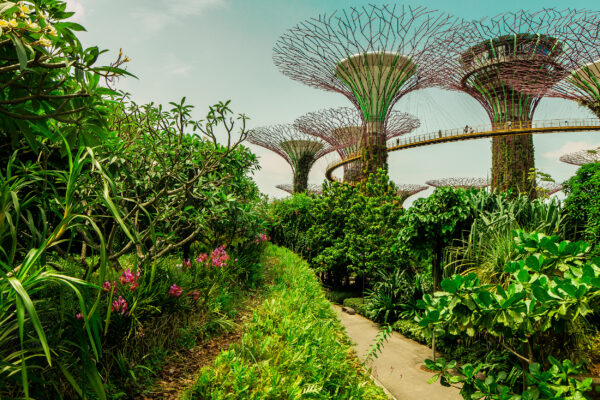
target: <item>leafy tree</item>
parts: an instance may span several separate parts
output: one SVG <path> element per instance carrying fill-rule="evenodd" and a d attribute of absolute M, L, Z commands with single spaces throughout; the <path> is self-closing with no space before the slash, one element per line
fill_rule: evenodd
<path fill-rule="evenodd" d="M 600 163 L 590 163 L 580 167 L 575 176 L 574 176 L 564 183 L 564 191 L 567 195 L 565 201 L 566 225 L 572 235 L 576 238 L 581 238 L 592 244 L 595 248 L 596 252 L 600 251 L 600 195 Z"/>
<path fill-rule="evenodd" d="M 65 11 L 66 3 L 58 0 L 36 0 L 15 2 L 7 1 L 0 4 L 0 132 L 8 138 L 3 147 L 5 152 L 9 144 L 15 145 L 24 137 L 35 153 L 45 142 L 61 142 L 61 134 L 73 146 L 99 144 L 101 139 L 107 136 L 105 117 L 108 110 L 103 96 L 114 94 L 112 90 L 100 84 L 101 79 L 111 80 L 120 75 L 131 75 L 119 67 L 129 59 L 121 54 L 113 65 L 103 66 L 94 65 L 102 52 L 96 47 L 84 48 L 74 33 L 85 30 L 80 24 L 64 21 L 74 14 Z"/>
<path fill-rule="evenodd" d="M 447 187 L 436 188 L 433 194 L 426 198 L 417 199 L 413 204 L 400 218 L 399 223 L 400 228 L 397 238 L 396 249 L 405 259 L 415 253 L 424 258 L 432 255 L 432 270 L 434 290 L 439 289 L 442 275 L 441 266 L 444 248 L 451 244 L 453 240 L 460 236 L 463 230 L 469 227 L 471 222 L 471 213 L 466 190 Z"/>
<path fill-rule="evenodd" d="M 399 228 L 398 219 L 403 211 L 394 186 L 382 170 L 377 175 L 373 175 L 356 186 L 335 183 L 325 187 L 324 194 L 315 201 L 313 216 L 315 221 L 308 234 L 310 238 L 313 263 L 319 271 L 325 272 L 333 278 L 333 284 L 340 284 L 340 279 L 354 273 L 363 280 L 377 277 L 379 271 L 393 269 L 396 264 L 396 256 L 392 250 L 394 238 Z"/>

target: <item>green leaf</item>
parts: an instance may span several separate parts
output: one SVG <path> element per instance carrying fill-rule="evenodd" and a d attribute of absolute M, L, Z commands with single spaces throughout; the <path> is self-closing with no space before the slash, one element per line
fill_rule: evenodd
<path fill-rule="evenodd" d="M 15 47 L 20 66 L 20 71 L 26 71 L 28 62 L 27 52 L 22 40 L 12 33 L 10 33 L 9 36 Z"/>

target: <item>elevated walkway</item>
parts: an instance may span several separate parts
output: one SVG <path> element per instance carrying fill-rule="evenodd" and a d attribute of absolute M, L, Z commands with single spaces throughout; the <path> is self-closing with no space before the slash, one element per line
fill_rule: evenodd
<path fill-rule="evenodd" d="M 491 124 L 443 130 L 417 135 L 408 135 L 402 138 L 390 140 L 387 144 L 387 152 L 390 152 L 440 143 L 513 135 L 568 132 L 591 131 L 600 131 L 600 119 L 592 118 L 588 119 L 562 120 L 557 119 L 549 120 L 509 122 L 505 124 L 493 126 Z M 338 168 L 353 161 L 361 159 L 361 153 L 355 153 L 332 163 L 327 167 L 325 175 L 329 181 L 338 181 L 333 176 L 333 172 Z"/>

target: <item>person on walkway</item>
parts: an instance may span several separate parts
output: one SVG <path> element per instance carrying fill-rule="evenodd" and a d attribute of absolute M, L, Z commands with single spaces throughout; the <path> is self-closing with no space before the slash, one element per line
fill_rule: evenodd
<path fill-rule="evenodd" d="M 508 121 L 507 125 L 509 130 L 511 129 L 512 125 L 512 121 Z"/>
<path fill-rule="evenodd" d="M 441 138 L 442 137 L 442 133 L 441 128 L 438 132 L 438 137 Z"/>
<path fill-rule="evenodd" d="M 468 125 L 466 125 L 463 130 L 463 132 L 465 135 L 468 131 L 468 127 L 469 129 Z"/>

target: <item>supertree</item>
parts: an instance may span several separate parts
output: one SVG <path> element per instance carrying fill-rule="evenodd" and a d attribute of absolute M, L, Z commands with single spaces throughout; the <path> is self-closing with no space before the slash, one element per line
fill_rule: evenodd
<path fill-rule="evenodd" d="M 421 185 L 415 184 L 401 184 L 397 186 L 397 194 L 400 198 L 402 203 L 409 197 L 416 194 L 420 192 L 428 189 L 428 186 Z"/>
<path fill-rule="evenodd" d="M 345 107 L 338 107 L 308 113 L 296 119 L 294 123 L 295 127 L 303 132 L 320 138 L 338 149 L 337 151 L 343 159 L 360 151 L 365 130 L 361 114 L 355 108 Z M 385 121 L 383 127 L 383 134 L 386 140 L 408 133 L 419 127 L 420 123 L 418 119 L 408 114 L 395 111 L 391 111 Z M 344 165 L 344 181 L 354 181 L 358 176 L 362 164 L 359 161 Z"/>
<path fill-rule="evenodd" d="M 554 33 L 559 40 L 565 44 L 564 56 L 568 61 L 568 66 L 560 71 L 560 79 L 554 79 L 550 82 L 546 81 L 543 77 L 539 77 L 526 85 L 522 84 L 520 77 L 511 78 L 511 84 L 528 93 L 533 95 L 562 98 L 575 101 L 584 106 L 594 113 L 600 119 L 600 13 L 596 11 L 582 10 L 572 10 L 568 21 L 564 22 L 561 31 Z M 520 68 L 520 76 L 530 75 L 536 69 L 534 65 L 523 64 Z M 549 86 L 549 82 L 555 84 Z"/>
<path fill-rule="evenodd" d="M 308 184 L 306 192 L 310 194 L 316 194 L 321 195 L 322 193 L 322 189 L 321 185 L 312 184 Z M 280 184 L 275 187 L 286 192 L 290 194 L 294 194 L 294 188 L 292 184 Z"/>
<path fill-rule="evenodd" d="M 465 21 L 457 27 L 440 35 L 437 50 L 438 56 L 445 61 L 443 67 L 435 73 L 441 87 L 468 93 L 483 106 L 495 130 L 509 130 L 513 127 L 527 127 L 544 92 L 532 93 L 522 89 L 531 83 L 550 89 L 560 78 L 564 70 L 569 68 L 571 62 L 566 55 L 564 42 L 560 41 L 562 25 L 576 19 L 572 13 L 547 9 L 536 13 L 524 11 L 511 12 L 477 21 Z M 527 181 L 528 174 L 534 166 L 533 140 L 531 134 L 513 135 L 506 131 L 506 135 L 492 137 L 492 188 L 501 191 L 512 189 L 517 192 L 525 192 L 533 197 L 536 193 Z"/>
<path fill-rule="evenodd" d="M 434 83 L 433 77 L 439 69 L 441 61 L 432 50 L 435 46 L 434 36 L 452 25 L 455 19 L 445 14 L 422 7 L 369 5 L 334 12 L 304 21 L 293 27 L 280 37 L 274 48 L 274 64 L 286 75 L 293 79 L 321 89 L 338 92 L 346 96 L 360 111 L 365 129 L 363 144 L 363 172 L 366 176 L 380 168 L 387 170 L 387 153 L 384 130 L 385 120 L 394 104 L 404 95 L 414 90 L 430 86 Z"/>
<path fill-rule="evenodd" d="M 583 150 L 563 155 L 558 159 L 561 161 L 570 164 L 580 166 L 585 164 L 594 163 L 600 163 L 600 146 L 599 148 L 588 150 Z"/>
<path fill-rule="evenodd" d="M 477 189 L 481 189 L 490 186 L 490 180 L 487 178 L 463 177 L 452 177 L 446 178 L 426 181 L 426 184 L 435 187 L 449 187 L 470 189 L 474 188 Z"/>
<path fill-rule="evenodd" d="M 291 167 L 293 172 L 293 192 L 296 193 L 306 191 L 308 186 L 308 175 L 315 161 L 337 148 L 332 146 L 316 137 L 303 133 L 290 124 L 279 124 L 252 129 L 249 133 L 247 139 L 251 143 L 266 148 L 278 154 L 286 160 Z"/>

